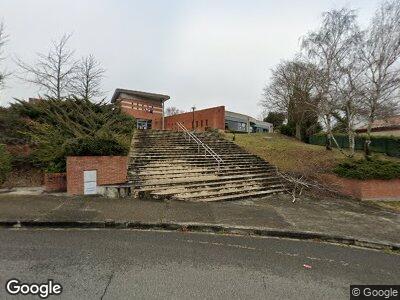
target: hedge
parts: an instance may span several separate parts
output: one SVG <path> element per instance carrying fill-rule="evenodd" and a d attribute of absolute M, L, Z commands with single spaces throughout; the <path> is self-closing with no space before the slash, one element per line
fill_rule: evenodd
<path fill-rule="evenodd" d="M 11 170 L 12 169 L 11 156 L 7 150 L 5 149 L 5 145 L 1 144 L 0 145 L 0 185 L 4 183 L 4 182 L 7 178 L 8 174 Z"/>
<path fill-rule="evenodd" d="M 129 147 L 122 144 L 113 138 L 86 137 L 88 138 L 83 138 L 73 139 L 66 143 L 65 148 L 65 156 L 110 156 L 127 155 L 129 151 Z"/>
<path fill-rule="evenodd" d="M 349 160 L 341 163 L 336 166 L 333 171 L 341 177 L 357 179 L 365 180 L 366 179 L 384 179 L 386 180 L 400 178 L 400 163 L 392 162 L 393 161 L 375 160 L 376 159 L 368 160 L 363 159 L 359 160 Z"/>
<path fill-rule="evenodd" d="M 391 136 L 371 136 L 371 142 L 370 149 L 374 152 L 384 153 L 390 156 L 396 157 L 400 157 L 400 138 Z M 334 134 L 335 138 L 341 148 L 348 148 L 349 146 L 348 136 L 344 134 Z M 317 134 L 310 137 L 310 144 L 321 145 L 326 145 L 326 135 Z M 363 150 L 366 136 L 356 136 L 355 141 L 355 150 Z"/>

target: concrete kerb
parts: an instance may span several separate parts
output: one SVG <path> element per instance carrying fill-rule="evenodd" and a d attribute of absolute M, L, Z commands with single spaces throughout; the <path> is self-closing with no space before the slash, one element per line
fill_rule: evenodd
<path fill-rule="evenodd" d="M 116 221 L 112 220 L 98 221 L 41 221 L 35 220 L 13 221 L 0 221 L 0 228 L 54 228 L 111 229 L 130 229 L 153 230 L 161 230 L 191 232 L 200 232 L 222 234 L 229 234 L 255 236 L 268 237 L 287 238 L 303 240 L 310 240 L 341 244 L 379 250 L 383 250 L 400 252 L 400 244 L 382 241 L 377 241 L 358 238 L 347 236 L 341 236 L 319 232 L 286 230 L 267 228 L 240 226 L 235 226 L 223 224 L 193 223 L 151 222 L 129 221 Z"/>

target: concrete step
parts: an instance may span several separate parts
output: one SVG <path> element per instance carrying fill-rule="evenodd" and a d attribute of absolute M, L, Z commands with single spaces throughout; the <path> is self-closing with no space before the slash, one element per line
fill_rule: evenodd
<path fill-rule="evenodd" d="M 199 155 L 204 157 L 205 153 L 204 149 L 199 151 L 196 148 L 195 150 L 191 150 L 165 151 L 133 151 L 129 153 L 130 158 L 131 157 L 153 156 L 164 157 L 171 157 L 178 156 L 184 154 L 185 156 L 190 155 Z M 240 151 L 235 150 L 227 151 L 229 150 L 220 151 L 216 151 L 214 150 L 215 153 L 220 156 L 224 156 L 228 157 L 236 155 L 237 156 L 241 155 L 243 153 Z M 206 156 L 210 156 L 209 152 Z"/>
<path fill-rule="evenodd" d="M 188 200 L 195 201 L 199 199 L 207 199 L 217 197 L 222 197 L 226 196 L 231 195 L 235 196 L 239 194 L 241 195 L 249 193 L 269 191 L 279 189 L 284 191 L 284 184 L 273 184 L 268 187 L 258 186 L 242 187 L 240 190 L 236 188 L 228 188 L 219 190 L 214 192 L 210 191 L 206 191 L 195 193 L 189 192 L 191 193 L 178 193 L 171 198 L 181 200 Z"/>
<path fill-rule="evenodd" d="M 267 172 L 276 170 L 276 168 L 272 166 L 258 166 L 260 167 L 240 168 L 242 169 L 227 168 L 218 170 L 218 167 L 210 168 L 206 168 L 179 170 L 173 170 L 162 172 L 155 170 L 147 169 L 146 171 L 142 171 L 138 172 L 134 170 L 130 170 L 128 171 L 130 175 L 137 175 L 142 178 L 159 177 L 164 177 L 171 176 L 182 177 L 187 176 L 193 174 L 193 175 L 202 174 L 216 174 L 219 176 L 224 176 L 234 174 L 247 174 L 260 172 L 267 171 Z"/>
<path fill-rule="evenodd" d="M 165 147 L 146 146 L 134 147 L 132 147 L 131 152 L 146 152 L 144 153 L 151 152 L 149 153 L 158 152 L 183 152 L 181 151 L 196 152 L 201 151 L 203 148 L 201 146 L 199 147 L 195 145 L 169 145 Z M 239 148 L 233 147 L 211 147 L 215 152 L 219 151 L 220 152 L 224 151 L 226 152 L 231 151 L 235 151 L 243 153 L 243 150 Z"/>
<path fill-rule="evenodd" d="M 256 198 L 265 197 L 272 194 L 284 193 L 286 190 L 283 188 L 276 187 L 278 188 L 273 188 L 268 190 L 262 191 L 251 191 L 246 193 L 242 193 L 232 194 L 220 196 L 202 198 L 198 198 L 193 200 L 189 199 L 182 199 L 176 198 L 176 200 L 195 202 L 217 202 L 226 201 L 239 200 L 249 198 L 255 199 Z"/>
<path fill-rule="evenodd" d="M 134 159 L 172 159 L 170 160 L 179 159 L 201 159 L 213 157 L 213 156 L 208 153 L 207 154 L 201 153 L 200 154 L 196 152 L 197 153 L 187 154 L 180 153 L 166 154 L 153 154 L 139 153 L 141 154 L 134 153 L 128 157 Z M 244 158 L 246 159 L 251 158 L 257 158 L 257 157 L 250 154 L 240 154 L 233 153 L 231 154 L 218 154 L 222 159 L 229 160 L 234 160 Z"/>
<path fill-rule="evenodd" d="M 145 162 L 136 161 L 131 163 L 130 165 L 133 169 L 138 170 L 150 168 L 151 169 L 158 169 L 167 170 L 176 168 L 179 169 L 204 168 L 210 167 L 211 169 L 217 165 L 215 160 L 209 160 L 207 161 L 201 161 L 197 163 L 188 161 L 181 162 L 177 162 L 172 164 L 167 161 Z M 220 165 L 222 169 L 238 168 L 237 169 L 250 167 L 257 166 L 273 166 L 269 164 L 256 161 L 243 161 L 241 162 L 222 162 Z"/>
<path fill-rule="evenodd" d="M 179 185 L 180 184 L 172 186 L 174 187 L 163 185 L 136 187 L 137 192 L 163 192 L 168 194 L 168 191 L 174 190 L 179 191 L 183 190 L 200 189 L 207 189 L 215 187 L 217 189 L 219 189 L 225 185 L 245 184 L 242 179 L 235 179 L 237 180 L 222 181 L 224 182 L 218 181 L 210 181 L 204 182 L 190 183 Z M 251 181 L 247 181 L 246 184 L 267 184 L 271 182 L 275 182 L 283 180 L 278 176 L 263 176 L 265 177 L 252 178 Z"/>
<path fill-rule="evenodd" d="M 265 178 L 271 176 L 276 176 L 276 172 L 261 172 L 263 173 L 247 174 L 243 174 L 228 176 L 206 175 L 190 177 L 188 176 L 184 178 L 169 179 L 163 180 L 154 180 L 132 181 L 134 185 L 139 187 L 163 185 L 175 185 L 195 183 L 220 182 L 227 182 L 227 181 L 240 179 L 241 180 L 250 180 L 254 178 L 264 177 Z"/>
<path fill-rule="evenodd" d="M 168 160 L 163 160 L 159 161 L 141 161 L 131 162 L 129 169 L 136 170 L 140 170 L 148 168 L 154 169 L 173 168 Z M 257 166 L 273 166 L 269 164 L 256 161 L 241 161 L 237 162 L 233 161 L 223 161 L 220 165 L 221 168 L 243 168 Z M 218 165 L 215 160 L 204 160 L 202 161 L 180 161 L 175 162 L 175 166 L 185 166 L 189 168 L 194 168 L 207 167 L 214 168 Z"/>
<path fill-rule="evenodd" d="M 267 179 L 254 180 L 250 181 L 234 181 L 223 183 L 215 183 L 207 185 L 197 185 L 187 186 L 189 185 L 175 187 L 171 188 L 149 189 L 145 189 L 142 191 L 148 191 L 152 194 L 156 196 L 165 197 L 171 196 L 175 194 L 196 193 L 200 193 L 206 191 L 218 191 L 231 188 L 240 189 L 247 187 L 254 186 L 260 186 L 265 188 L 274 184 L 281 184 L 283 180 L 279 177 L 272 177 L 267 180 Z"/>
<path fill-rule="evenodd" d="M 151 160 L 148 159 L 144 160 L 136 160 L 130 161 L 131 168 L 139 168 L 152 167 L 153 165 L 155 169 L 157 165 L 161 167 L 164 163 L 166 166 L 170 165 L 170 160 L 166 159 L 165 160 L 161 159 Z M 206 159 L 202 160 L 181 160 L 178 162 L 176 162 L 176 165 L 179 166 L 185 165 L 189 167 L 214 167 L 218 165 L 217 161 L 213 159 Z M 222 161 L 220 164 L 221 167 L 234 167 L 247 166 L 249 167 L 257 165 L 264 165 L 256 160 L 248 161 L 242 160 L 237 162 L 233 161 Z M 266 164 L 269 165 L 271 164 Z"/>
<path fill-rule="evenodd" d="M 217 161 L 211 156 L 203 154 L 204 149 L 200 147 L 192 140 L 186 140 L 183 132 L 152 130 L 148 131 L 137 131 L 132 141 L 129 156 L 129 163 L 128 172 L 132 193 L 138 193 L 142 196 L 148 196 L 154 198 L 168 198 L 188 201 L 219 201 L 264 195 L 284 190 L 284 181 L 276 172 L 276 168 L 258 157 L 247 152 L 233 142 L 227 140 L 212 132 L 195 133 L 198 137 L 219 155 L 223 161 L 220 164 L 219 173 Z"/>
<path fill-rule="evenodd" d="M 219 170 L 217 166 L 207 166 L 207 168 L 201 167 L 197 168 L 189 167 L 179 167 L 173 166 L 161 168 L 154 168 L 150 167 L 138 169 L 128 169 L 129 174 L 137 174 L 141 176 L 146 175 L 159 175 L 172 174 L 191 173 L 214 172 L 218 172 L 222 174 L 229 172 L 236 171 L 238 172 L 258 170 L 276 170 L 275 166 L 267 165 L 254 165 L 256 166 L 242 167 L 220 167 Z"/>
<path fill-rule="evenodd" d="M 134 173 L 128 174 L 129 178 L 132 178 L 134 182 L 141 182 L 156 181 L 171 180 L 188 178 L 193 177 L 200 178 L 208 176 L 216 175 L 220 177 L 232 176 L 239 175 L 244 175 L 259 174 L 262 172 L 268 173 L 272 171 L 264 170 L 254 170 L 252 171 L 245 171 L 247 172 L 240 171 L 236 171 L 220 173 L 215 172 L 191 173 L 175 173 L 159 175 L 142 175 Z"/>

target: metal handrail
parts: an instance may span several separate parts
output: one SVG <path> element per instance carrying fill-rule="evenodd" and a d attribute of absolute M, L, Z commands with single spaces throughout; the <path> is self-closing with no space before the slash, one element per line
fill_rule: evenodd
<path fill-rule="evenodd" d="M 200 145 L 204 150 L 204 154 L 206 158 L 207 154 L 208 153 L 209 153 L 211 157 L 215 159 L 217 163 L 218 167 L 218 171 L 220 171 L 220 165 L 223 161 L 221 157 L 212 149 L 206 144 L 201 141 L 194 133 L 189 131 L 181 122 L 177 122 L 178 130 L 181 129 L 183 130 L 185 138 L 186 138 L 186 134 L 187 135 L 189 142 L 191 138 L 198 146 L 198 153 L 200 153 Z"/>

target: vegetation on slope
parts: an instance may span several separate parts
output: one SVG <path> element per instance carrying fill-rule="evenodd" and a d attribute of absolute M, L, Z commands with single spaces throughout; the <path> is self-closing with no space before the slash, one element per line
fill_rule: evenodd
<path fill-rule="evenodd" d="M 343 155 L 336 149 L 328 151 L 322 146 L 307 144 L 292 138 L 277 133 L 269 134 L 255 133 L 253 134 L 235 134 L 235 141 L 238 145 L 244 148 L 248 151 L 261 157 L 272 164 L 277 166 L 280 170 L 305 176 L 311 178 L 317 178 L 321 174 L 333 172 L 334 168 L 344 161 Z M 400 159 L 381 155 L 375 159 L 387 161 L 400 163 Z M 355 160 L 359 160 L 363 158 L 362 152 L 355 153 Z M 226 138 L 232 140 L 232 134 L 226 134 Z"/>
<path fill-rule="evenodd" d="M 333 172 L 341 177 L 366 180 L 364 179 L 391 179 L 400 178 L 400 163 L 392 161 L 387 160 L 371 159 L 368 160 L 364 159 L 358 160 L 347 160 L 339 164 L 334 168 Z"/>
<path fill-rule="evenodd" d="M 50 172 L 64 172 L 66 165 L 66 156 L 71 155 L 126 155 L 129 149 L 130 141 L 134 127 L 134 119 L 122 113 L 118 107 L 102 102 L 96 103 L 83 99 L 72 98 L 68 99 L 49 99 L 33 102 L 19 101 L 6 110 L 14 117 L 14 123 L 18 125 L 18 130 L 7 129 L 0 138 L 8 142 L 13 141 L 17 143 L 28 143 L 33 151 L 28 159 L 35 166 Z M 0 124 L 7 124 L 8 120 L 2 122 L 0 118 Z"/>
<path fill-rule="evenodd" d="M 11 170 L 11 156 L 5 148 L 5 146 L 1 144 L 0 145 L 0 186 L 6 180 L 7 176 Z"/>

